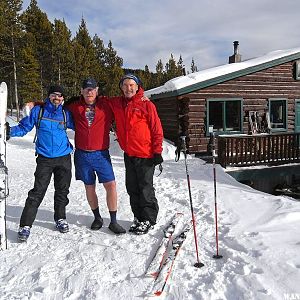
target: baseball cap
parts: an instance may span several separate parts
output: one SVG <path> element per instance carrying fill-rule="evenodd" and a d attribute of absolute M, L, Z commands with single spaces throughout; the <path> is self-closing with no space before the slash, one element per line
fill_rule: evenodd
<path fill-rule="evenodd" d="M 89 88 L 96 88 L 98 86 L 96 80 L 93 78 L 88 78 L 84 80 L 83 80 L 82 84 L 82 88 L 84 89 Z"/>

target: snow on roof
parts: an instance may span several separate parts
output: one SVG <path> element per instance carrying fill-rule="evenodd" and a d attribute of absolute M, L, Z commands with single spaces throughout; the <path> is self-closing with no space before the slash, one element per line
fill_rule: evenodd
<path fill-rule="evenodd" d="M 179 90 L 205 81 L 223 76 L 254 67 L 261 65 L 296 54 L 300 54 L 300 48 L 296 48 L 292 49 L 284 50 L 279 50 L 268 53 L 263 56 L 256 58 L 237 63 L 233 63 L 219 66 L 212 68 L 189 74 L 184 76 L 177 77 L 168 81 L 162 86 L 146 91 L 145 93 L 148 97 L 159 94 L 166 93 Z"/>

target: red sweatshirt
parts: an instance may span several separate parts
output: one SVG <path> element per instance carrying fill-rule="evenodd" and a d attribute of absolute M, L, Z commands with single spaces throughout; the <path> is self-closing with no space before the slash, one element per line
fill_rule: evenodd
<path fill-rule="evenodd" d="M 112 112 L 108 104 L 107 105 L 107 100 L 101 97 L 97 97 L 95 105 L 95 116 L 91 126 L 88 126 L 88 121 L 86 117 L 86 110 L 88 107 L 84 100 L 82 96 L 79 100 L 69 104 L 66 103 L 66 108 L 71 111 L 75 125 L 75 148 L 83 150 L 105 150 L 109 148 L 109 133 L 113 118 Z"/>
<path fill-rule="evenodd" d="M 117 135 L 120 146 L 124 152 L 130 156 L 145 158 L 152 158 L 154 153 L 161 154 L 162 150 L 163 132 L 160 120 L 157 113 L 155 105 L 150 101 L 142 101 L 141 98 L 144 92 L 142 88 L 139 88 L 137 94 L 130 99 L 123 97 L 116 97 L 108 98 L 108 102 L 114 114 L 117 130 Z"/>

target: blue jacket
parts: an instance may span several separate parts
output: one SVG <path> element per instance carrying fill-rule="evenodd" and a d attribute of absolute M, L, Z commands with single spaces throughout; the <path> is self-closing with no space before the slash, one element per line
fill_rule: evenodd
<path fill-rule="evenodd" d="M 11 137 L 22 137 L 32 130 L 35 125 L 37 131 L 36 148 L 36 153 L 49 158 L 61 157 L 72 152 L 73 148 L 72 144 L 69 141 L 66 131 L 64 121 L 64 116 L 61 105 L 56 108 L 50 101 L 48 97 L 43 105 L 44 109 L 43 116 L 40 122 L 39 128 L 37 128 L 40 108 L 40 105 L 35 106 L 31 111 L 29 116 L 24 118 L 20 121 L 19 125 L 12 127 L 10 133 Z M 65 109 L 66 117 L 66 127 L 74 130 L 74 123 L 70 112 Z"/>

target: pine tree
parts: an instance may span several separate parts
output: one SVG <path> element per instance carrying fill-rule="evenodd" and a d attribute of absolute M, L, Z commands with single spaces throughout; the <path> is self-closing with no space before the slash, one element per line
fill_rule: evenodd
<path fill-rule="evenodd" d="M 11 53 L 11 31 L 9 30 L 10 26 L 9 25 L 9 21 L 6 14 L 7 14 L 8 9 L 9 9 L 7 1 L 0 1 L 0 42 L 1 40 L 0 47 L 0 72 L 1 80 L 5 81 L 9 81 L 10 77 L 8 76 L 11 71 L 12 73 L 12 67 L 11 62 L 12 58 Z"/>
<path fill-rule="evenodd" d="M 32 101 L 42 100 L 40 90 L 40 72 L 39 74 L 40 66 L 39 62 L 37 59 L 37 53 L 36 55 L 35 50 L 31 47 L 33 39 L 29 33 L 26 37 L 27 40 L 24 40 L 24 46 L 20 52 L 20 57 L 22 61 L 22 67 L 19 73 L 19 93 L 23 103 L 27 102 Z"/>
<path fill-rule="evenodd" d="M 164 76 L 164 69 L 163 64 L 161 59 L 160 58 L 156 66 L 156 86 L 159 86 L 164 84 L 165 83 Z"/>
<path fill-rule="evenodd" d="M 146 90 L 152 88 L 152 80 L 150 71 L 148 65 L 145 65 L 145 71 L 143 73 L 143 78 L 142 80 L 144 89 Z"/>
<path fill-rule="evenodd" d="M 65 89 L 67 97 L 80 92 L 73 89 L 75 80 L 75 70 L 74 66 L 75 62 L 74 50 L 71 41 L 71 33 L 69 29 L 68 29 L 64 20 L 63 21 L 55 19 L 54 22 L 53 52 L 53 62 L 52 81 L 59 84 L 63 85 Z"/>
<path fill-rule="evenodd" d="M 197 66 L 196 66 L 193 58 L 192 57 L 191 68 L 192 73 L 193 73 L 198 71 Z"/>
<path fill-rule="evenodd" d="M 75 61 L 74 68 L 75 77 L 74 86 L 74 92 L 77 90 L 79 93 L 80 89 L 82 80 L 89 77 L 97 77 L 97 65 L 98 65 L 97 61 L 96 52 L 91 38 L 88 31 L 85 20 L 82 18 L 78 31 L 73 41 L 73 45 Z"/>
<path fill-rule="evenodd" d="M 120 78 L 124 75 L 124 73 L 122 67 L 123 63 L 123 59 L 118 56 L 116 50 L 115 51 L 113 47 L 111 41 L 109 41 L 108 46 L 106 49 L 105 54 L 105 70 L 107 78 L 107 82 L 108 82 L 106 90 L 107 95 L 111 96 L 120 94 L 119 83 Z"/>
<path fill-rule="evenodd" d="M 168 62 L 165 67 L 166 71 L 166 81 L 167 81 L 174 78 L 179 76 L 182 75 L 182 66 L 180 71 L 173 56 L 173 54 L 171 54 L 171 55 Z"/>
<path fill-rule="evenodd" d="M 28 39 L 32 40 L 32 47 L 37 56 L 39 64 L 40 86 L 40 93 L 42 99 L 47 93 L 48 87 L 52 81 L 53 59 L 52 61 L 53 41 L 53 37 L 52 24 L 48 19 L 47 14 L 41 11 L 37 4 L 37 0 L 31 0 L 30 4 L 23 14 L 22 16 L 24 27 L 25 25 L 26 34 L 32 35 Z"/>
<path fill-rule="evenodd" d="M 185 75 L 185 68 L 184 68 L 182 56 L 180 54 L 179 61 L 177 63 L 177 76 Z"/>
<path fill-rule="evenodd" d="M 101 95 L 106 94 L 106 92 L 108 81 L 107 83 L 108 78 L 105 73 L 105 62 L 106 48 L 105 48 L 103 40 L 96 34 L 93 38 L 93 44 L 95 49 L 97 64 L 98 71 L 95 77 L 99 85 L 99 94 Z"/>
<path fill-rule="evenodd" d="M 17 120 L 19 120 L 19 101 L 17 75 L 18 67 L 19 63 L 17 50 L 20 49 L 21 42 L 20 42 L 22 35 L 20 20 L 20 13 L 22 6 L 22 0 L 2 0 L 0 3 L 0 48 L 0 72 L 1 80 L 6 81 L 8 85 L 9 90 L 14 92 L 9 93 L 10 97 L 13 97 L 17 110 Z"/>

